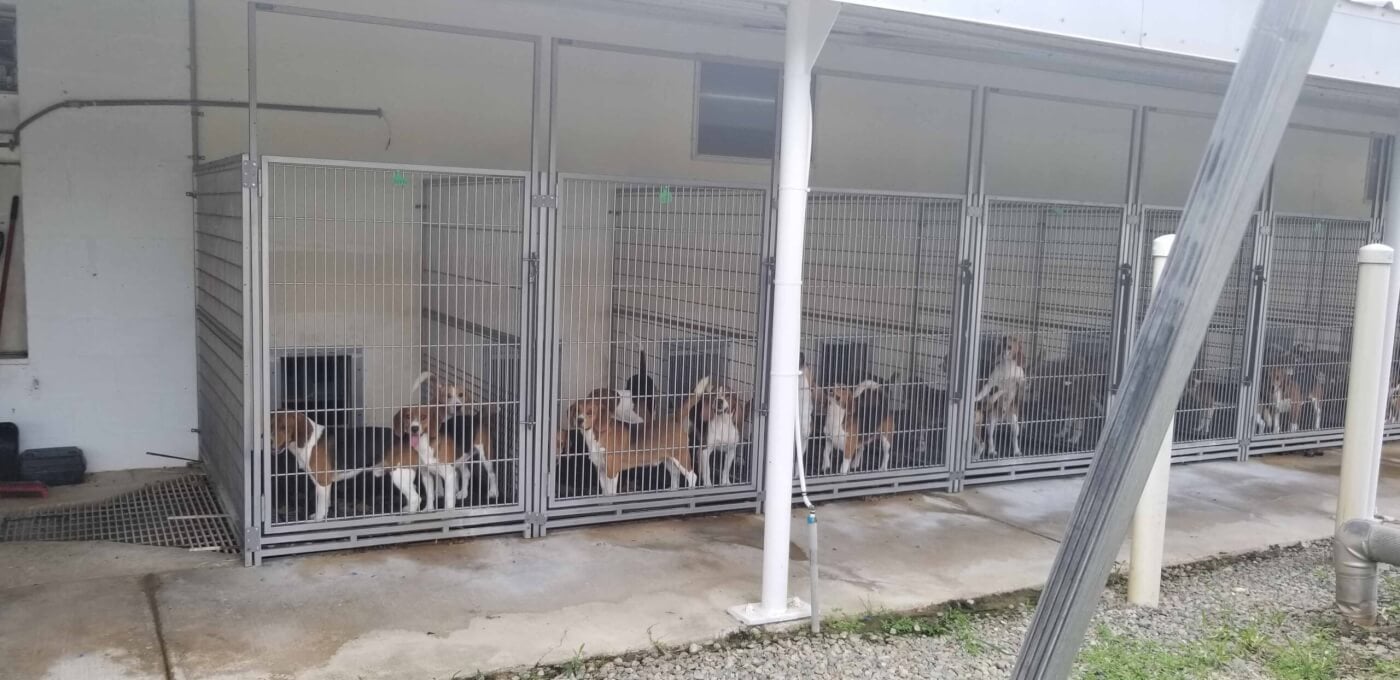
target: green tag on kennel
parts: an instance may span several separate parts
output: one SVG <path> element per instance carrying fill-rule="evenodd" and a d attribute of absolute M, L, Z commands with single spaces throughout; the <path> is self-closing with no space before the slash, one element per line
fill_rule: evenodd
<path fill-rule="evenodd" d="M 663 205 L 669 205 L 673 202 L 672 189 L 668 186 L 663 186 L 658 193 L 658 200 Z"/>
<path fill-rule="evenodd" d="M 408 182 L 407 178 L 402 171 L 396 170 L 393 175 L 392 180 L 395 185 L 400 187 L 407 186 Z"/>

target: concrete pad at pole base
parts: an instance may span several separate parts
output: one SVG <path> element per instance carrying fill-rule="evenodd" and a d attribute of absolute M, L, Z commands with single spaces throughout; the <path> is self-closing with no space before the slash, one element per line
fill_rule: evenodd
<path fill-rule="evenodd" d="M 733 617 L 741 623 L 747 626 L 758 626 L 795 621 L 811 617 L 811 609 L 809 604 L 799 598 L 794 597 L 789 600 L 787 609 L 779 612 L 764 612 L 761 603 L 752 603 L 730 607 L 727 611 Z"/>

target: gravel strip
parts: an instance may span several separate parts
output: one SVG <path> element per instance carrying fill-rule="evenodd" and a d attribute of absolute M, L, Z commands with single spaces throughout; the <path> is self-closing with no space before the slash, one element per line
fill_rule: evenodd
<path fill-rule="evenodd" d="M 1076 676 L 1086 678 L 1280 678 L 1287 680 L 1334 678 L 1400 678 L 1400 638 L 1391 633 L 1340 634 L 1331 608 L 1333 579 L 1330 569 L 1330 542 L 1271 551 L 1231 561 L 1169 569 L 1164 582 L 1162 607 L 1152 611 L 1127 606 L 1121 582 L 1107 591 Z M 833 621 L 843 613 L 828 613 L 829 625 L 821 637 L 802 632 L 737 637 L 712 643 L 609 659 L 578 659 L 562 666 L 501 674 L 497 678 L 593 678 L 613 680 L 779 678 L 804 679 L 877 678 L 1007 678 L 1032 610 L 1027 603 L 1007 609 L 985 613 L 944 612 L 923 617 L 860 613 Z M 1381 607 L 1397 606 L 1392 596 L 1400 595 L 1400 580 L 1388 573 Z"/>

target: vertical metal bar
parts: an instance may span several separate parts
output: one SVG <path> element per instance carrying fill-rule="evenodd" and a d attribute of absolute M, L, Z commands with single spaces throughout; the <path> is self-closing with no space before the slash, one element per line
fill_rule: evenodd
<path fill-rule="evenodd" d="M 913 228 L 914 248 L 913 263 L 911 308 L 909 313 L 910 323 L 904 377 L 905 383 L 912 383 L 918 370 L 916 355 L 920 329 L 921 294 L 923 290 L 925 231 L 930 225 L 929 213 L 933 211 L 931 206 L 921 200 L 911 203 L 915 214 Z"/>
<path fill-rule="evenodd" d="M 1111 395 L 1116 398 L 1124 367 L 1129 359 L 1132 340 L 1135 336 L 1138 296 L 1143 281 L 1148 275 L 1139 265 L 1147 226 L 1141 201 L 1141 178 L 1144 162 L 1147 111 L 1145 107 L 1138 107 L 1133 111 L 1132 134 L 1130 141 L 1128 174 L 1125 190 L 1125 206 L 1123 228 L 1120 237 L 1119 273 L 1126 277 L 1116 292 L 1115 314 L 1121 315 L 1114 327 L 1111 390 Z"/>
<path fill-rule="evenodd" d="M 1266 178 L 1253 216 L 1254 248 L 1251 270 L 1250 317 L 1248 321 L 1247 344 L 1249 348 L 1241 390 L 1238 438 L 1240 442 L 1239 461 L 1248 461 L 1255 434 L 1256 424 L 1255 418 L 1259 404 L 1259 385 L 1263 378 L 1264 347 L 1269 324 L 1270 286 L 1274 244 L 1274 174 L 1271 169 Z"/>
<path fill-rule="evenodd" d="M 191 123 L 191 148 L 192 166 L 196 168 L 200 165 L 202 158 L 200 140 L 200 124 L 201 110 L 197 103 L 199 99 L 198 89 L 197 20 L 196 0 L 188 0 L 187 7 L 189 64 L 189 97 L 192 103 L 190 107 Z"/>
<path fill-rule="evenodd" d="M 952 335 L 952 344 L 948 357 L 949 385 L 944 442 L 944 458 L 949 469 L 949 491 L 960 492 L 971 457 L 974 404 L 971 399 L 979 348 L 982 273 L 981 256 L 987 206 L 984 194 L 984 156 L 987 89 L 979 86 L 971 96 L 965 177 L 966 185 L 960 229 L 955 246 L 958 254 Z"/>
<path fill-rule="evenodd" d="M 1168 261 L 1159 293 L 1150 306 L 1133 354 L 1141 359 L 1130 364 L 1121 400 L 1107 426 L 1030 627 L 1013 675 L 1017 680 L 1067 678 L 1153 462 L 1157 448 L 1174 415 L 1174 407 L 1210 320 L 1192 310 L 1214 307 L 1229 271 L 1229 263 L 1247 230 L 1250 208 L 1262 187 L 1332 9 L 1331 3 L 1314 0 L 1280 0 L 1261 5 L 1221 108 L 1197 178 L 1187 202 L 1174 256 Z"/>

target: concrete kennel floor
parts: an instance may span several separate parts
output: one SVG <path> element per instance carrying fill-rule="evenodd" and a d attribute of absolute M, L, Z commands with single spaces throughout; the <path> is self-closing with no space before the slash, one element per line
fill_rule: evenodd
<path fill-rule="evenodd" d="M 165 678 L 203 678 L 469 678 L 478 671 L 567 660 L 577 652 L 596 655 L 713 639 L 737 629 L 724 607 L 757 598 L 762 520 L 753 514 L 655 521 L 564 531 L 536 541 L 507 538 L 275 560 L 260 568 L 241 568 L 222 557 L 110 544 L 0 544 L 0 653 L 6 678 Z M 853 613 L 872 608 L 906 609 L 1037 586 L 1046 575 L 1081 480 L 1070 478 L 975 488 L 958 495 L 920 494 L 828 504 L 821 509 L 824 607 Z M 1167 552 L 1171 564 L 1330 536 L 1339 454 L 1322 457 L 1272 456 L 1247 464 L 1220 462 L 1174 468 Z M 1381 512 L 1400 515 L 1400 445 L 1388 450 L 1381 490 Z M 793 593 L 807 589 L 801 513 L 794 513 Z"/>

